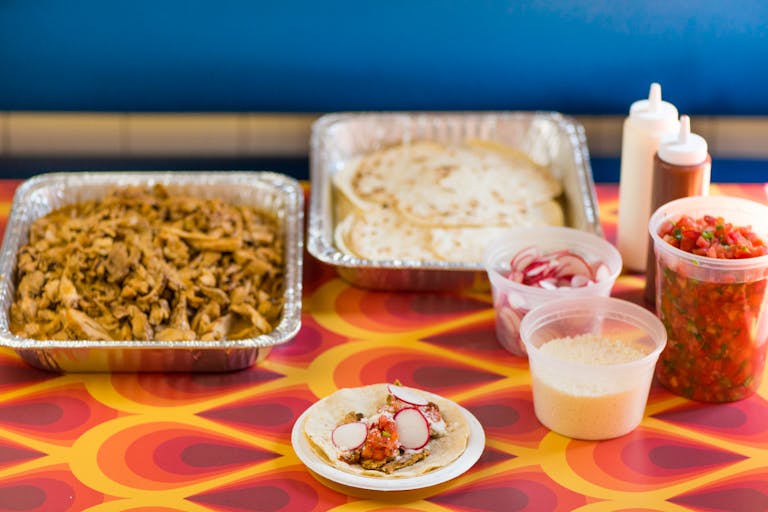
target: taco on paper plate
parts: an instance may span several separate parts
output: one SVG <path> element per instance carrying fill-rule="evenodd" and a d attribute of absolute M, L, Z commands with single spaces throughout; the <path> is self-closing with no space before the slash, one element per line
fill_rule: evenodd
<path fill-rule="evenodd" d="M 429 393 L 395 384 L 377 384 L 362 387 L 341 389 L 317 403 L 306 419 L 304 433 L 313 449 L 327 462 L 338 469 L 354 474 L 378 477 L 412 477 L 446 466 L 461 456 L 467 446 L 469 435 L 469 426 L 462 411 L 452 402 Z"/>

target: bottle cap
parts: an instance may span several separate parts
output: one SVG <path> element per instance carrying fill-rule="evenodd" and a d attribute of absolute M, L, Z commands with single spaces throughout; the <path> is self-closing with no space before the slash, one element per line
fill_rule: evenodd
<path fill-rule="evenodd" d="M 704 138 L 694 133 L 690 133 L 690 118 L 686 115 L 680 116 L 680 128 L 678 133 L 672 136 L 662 137 L 658 150 L 658 155 L 660 159 L 671 164 L 681 166 L 691 166 L 701 164 L 707 159 L 708 149 L 707 143 Z"/>
<path fill-rule="evenodd" d="M 678 116 L 678 112 L 676 107 L 670 103 L 662 101 L 660 84 L 656 83 L 652 83 L 650 87 L 649 96 L 647 100 L 646 99 L 635 101 L 630 107 L 630 117 L 644 129 L 656 131 L 667 131 L 675 128 Z"/>

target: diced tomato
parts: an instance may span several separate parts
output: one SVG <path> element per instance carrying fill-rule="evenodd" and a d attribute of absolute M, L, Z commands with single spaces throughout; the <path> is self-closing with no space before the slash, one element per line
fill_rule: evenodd
<path fill-rule="evenodd" d="M 369 459 L 378 461 L 392 458 L 398 450 L 398 437 L 396 425 L 394 420 L 382 414 L 376 423 L 370 425 L 368 435 L 362 449 L 361 456 L 365 459 Z"/>
<path fill-rule="evenodd" d="M 727 222 L 721 217 L 705 215 L 697 220 L 684 214 L 675 222 L 665 221 L 660 228 L 659 236 L 672 245 L 684 251 L 699 255 L 725 259 L 736 259 L 753 257 L 768 254 L 768 247 L 764 241 L 747 226 L 737 227 Z"/>
<path fill-rule="evenodd" d="M 682 270 L 670 268 L 661 259 L 659 312 L 668 334 L 668 343 L 659 360 L 657 374 L 662 384 L 674 392 L 692 399 L 710 402 L 723 402 L 741 399 L 754 393 L 760 382 L 766 355 L 766 328 L 759 328 L 759 322 L 768 320 L 759 316 L 768 314 L 767 276 L 750 282 L 702 281 L 682 274 Z M 761 256 L 768 253 L 765 242 L 748 227 L 735 227 L 720 217 L 706 215 L 698 219 L 683 216 L 675 222 L 665 222 L 658 233 L 668 243 L 692 254 L 723 259 L 737 259 Z"/>

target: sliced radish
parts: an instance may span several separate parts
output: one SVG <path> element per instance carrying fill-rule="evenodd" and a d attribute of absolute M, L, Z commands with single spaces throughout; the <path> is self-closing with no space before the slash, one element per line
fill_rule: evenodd
<path fill-rule="evenodd" d="M 543 257 L 549 259 L 557 259 L 565 255 L 572 254 L 570 253 L 572 252 L 567 249 L 561 249 L 563 250 L 559 250 L 553 251 L 542 256 Z"/>
<path fill-rule="evenodd" d="M 521 316 L 518 312 L 513 309 L 509 308 L 503 308 L 500 312 L 500 316 L 503 321 L 505 326 L 510 333 L 516 336 L 519 330 L 519 326 L 521 321 Z"/>
<path fill-rule="evenodd" d="M 524 273 L 521 271 L 517 270 L 513 270 L 507 275 L 507 279 L 518 283 L 522 283 L 524 279 Z"/>
<path fill-rule="evenodd" d="M 541 279 L 538 283 L 538 285 L 542 288 L 550 290 L 555 290 L 558 286 L 558 280 L 552 277 L 550 277 L 545 279 Z"/>
<path fill-rule="evenodd" d="M 563 276 L 567 275 L 574 276 L 580 275 L 585 277 L 589 280 L 593 279 L 593 271 L 591 267 L 582 257 L 572 253 L 563 255 L 558 258 L 558 268 L 557 273 L 559 276 Z"/>
<path fill-rule="evenodd" d="M 530 263 L 523 271 L 527 279 L 542 278 L 550 277 L 556 273 L 558 268 L 557 258 L 550 258 L 545 256 L 537 259 Z"/>
<path fill-rule="evenodd" d="M 417 450 L 422 448 L 428 443 L 430 438 L 428 421 L 422 412 L 416 408 L 405 408 L 397 412 L 394 417 L 398 432 L 398 439 L 403 448 Z"/>
<path fill-rule="evenodd" d="M 519 329 L 521 320 L 525 313 L 525 310 L 517 310 L 505 307 L 499 310 L 497 322 L 497 335 L 501 344 L 509 351 L 516 355 L 522 356 L 527 353 L 519 335 Z"/>
<path fill-rule="evenodd" d="M 600 262 L 594 266 L 587 262 L 582 256 L 566 249 L 558 250 L 543 254 L 535 247 L 529 246 L 517 252 L 511 259 L 510 263 L 511 269 L 507 278 L 512 281 L 525 285 L 543 288 L 549 290 L 553 290 L 557 288 L 577 288 L 586 286 L 592 282 L 596 282 L 609 277 L 610 272 L 605 264 Z"/>
<path fill-rule="evenodd" d="M 532 261 L 539 256 L 540 252 L 539 249 L 534 246 L 529 246 L 517 252 L 512 259 L 510 263 L 512 269 L 515 270 L 520 271 L 528 265 Z"/>
<path fill-rule="evenodd" d="M 506 305 L 514 309 L 523 308 L 527 306 L 528 302 L 522 294 L 519 294 L 513 291 L 508 291 L 506 298 Z M 504 303 L 502 301 L 501 306 L 504 307 Z"/>
<path fill-rule="evenodd" d="M 610 277 L 610 271 L 608 267 L 603 263 L 599 263 L 596 268 L 594 272 L 594 279 L 597 283 Z"/>
<path fill-rule="evenodd" d="M 389 383 L 388 388 L 389 392 L 396 398 L 408 404 L 416 406 L 426 406 L 429 402 L 422 396 L 416 392 L 406 388 Z"/>
<path fill-rule="evenodd" d="M 565 286 L 568 286 L 576 288 L 585 286 L 592 281 L 588 277 L 581 275 L 574 275 L 570 278 L 570 282 Z"/>
<path fill-rule="evenodd" d="M 342 450 L 354 450 L 363 445 L 367 437 L 368 432 L 368 428 L 366 424 L 362 422 L 352 422 L 340 425 L 333 430 L 331 437 L 333 444 L 338 448 Z"/>
<path fill-rule="evenodd" d="M 532 278 L 548 272 L 551 268 L 550 262 L 547 260 L 543 260 L 539 259 L 533 261 L 526 266 L 524 270 L 524 274 L 526 278 Z"/>

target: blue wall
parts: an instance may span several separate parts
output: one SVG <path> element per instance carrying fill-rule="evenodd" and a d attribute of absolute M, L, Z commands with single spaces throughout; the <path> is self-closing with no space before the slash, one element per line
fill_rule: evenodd
<path fill-rule="evenodd" d="M 543 109 L 575 114 L 625 114 L 631 101 L 646 95 L 650 81 L 661 81 L 665 96 L 692 115 L 768 115 L 768 2 L 754 0 L 548 1 L 447 0 L 403 1 L 294 0 L 265 2 L 241 0 L 198 1 L 0 0 L 0 110 L 185 111 L 288 111 L 317 112 L 377 109 Z"/>

